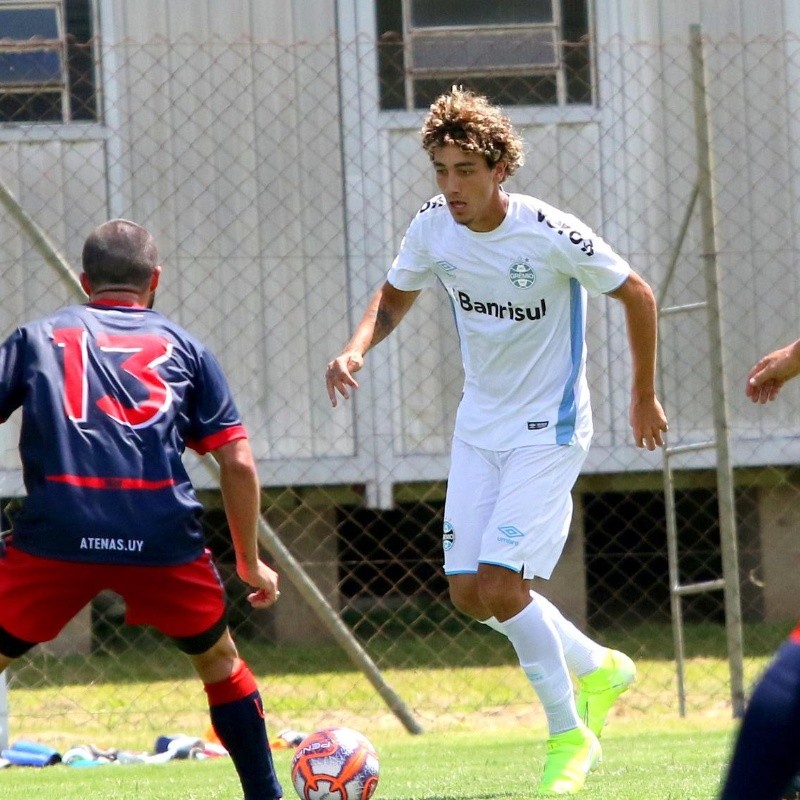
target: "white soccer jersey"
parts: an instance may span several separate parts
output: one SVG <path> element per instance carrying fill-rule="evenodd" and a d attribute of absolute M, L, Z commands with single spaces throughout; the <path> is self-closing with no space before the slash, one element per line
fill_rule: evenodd
<path fill-rule="evenodd" d="M 456 415 L 455 436 L 478 447 L 497 451 L 543 443 L 588 445 L 593 430 L 586 375 L 585 316 L 587 293 L 594 296 L 617 289 L 628 276 L 631 266 L 578 219 L 532 197 L 510 193 L 507 213 L 502 223 L 490 232 L 475 232 L 455 222 L 441 194 L 424 204 L 409 226 L 387 278 L 395 288 L 411 292 L 431 286 L 438 278 L 451 298 L 459 335 L 465 379 L 463 395 Z"/>

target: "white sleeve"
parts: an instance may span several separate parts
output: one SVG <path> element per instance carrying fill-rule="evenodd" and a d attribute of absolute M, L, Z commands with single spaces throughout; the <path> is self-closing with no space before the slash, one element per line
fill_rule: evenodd
<path fill-rule="evenodd" d="M 398 252 L 387 275 L 387 279 L 390 284 L 401 291 L 416 291 L 433 286 L 436 281 L 436 275 L 432 268 L 432 262 L 424 241 L 425 222 L 418 214 L 412 221 L 403 238 Z"/>
<path fill-rule="evenodd" d="M 561 234 L 554 243 L 554 249 L 558 256 L 558 265 L 561 270 L 578 280 L 591 297 L 614 291 L 621 286 L 630 274 L 631 268 L 627 261 L 618 254 L 601 238 L 575 217 L 568 215 L 563 218 L 563 228 Z"/>

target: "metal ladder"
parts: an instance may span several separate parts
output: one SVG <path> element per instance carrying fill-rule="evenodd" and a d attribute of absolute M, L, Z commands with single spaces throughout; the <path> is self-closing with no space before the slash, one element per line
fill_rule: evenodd
<path fill-rule="evenodd" d="M 682 601 L 684 597 L 712 591 L 723 591 L 733 714 L 738 717 L 744 709 L 742 623 L 733 473 L 730 455 L 720 319 L 719 267 L 717 257 L 715 206 L 713 193 L 711 147 L 704 68 L 702 33 L 700 26 L 694 24 L 690 29 L 698 173 L 692 195 L 684 216 L 675 248 L 658 300 L 660 320 L 670 315 L 705 311 L 707 315 L 715 438 L 697 443 L 670 445 L 667 439 L 663 448 L 663 470 L 670 594 L 680 716 L 686 715 L 685 663 L 685 643 Z M 680 583 L 680 565 L 673 465 L 674 458 L 704 450 L 716 450 L 716 478 L 723 577 L 713 580 L 684 584 Z M 699 200 L 706 300 L 675 306 L 664 306 L 664 297 L 672 279 L 691 218 Z M 663 372 L 661 391 L 663 397 Z"/>

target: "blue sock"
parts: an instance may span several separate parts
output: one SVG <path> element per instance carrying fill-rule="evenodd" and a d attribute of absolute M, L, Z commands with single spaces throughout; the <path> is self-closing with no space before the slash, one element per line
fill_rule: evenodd
<path fill-rule="evenodd" d="M 800 768 L 800 643 L 789 641 L 782 645 L 775 657 L 759 680 L 748 704 L 738 733 L 720 800 L 781 800 L 790 781 Z"/>
<path fill-rule="evenodd" d="M 231 757 L 240 780 L 244 794 L 244 800 L 277 800 L 283 796 L 283 790 L 276 774 L 267 736 L 262 701 L 251 672 L 242 661 L 227 681 L 205 685 L 209 701 L 211 722 L 220 741 Z"/>

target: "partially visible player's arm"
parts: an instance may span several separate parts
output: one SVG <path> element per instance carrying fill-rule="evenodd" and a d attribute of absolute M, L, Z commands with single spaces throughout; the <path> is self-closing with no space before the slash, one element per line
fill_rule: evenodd
<path fill-rule="evenodd" d="M 358 388 L 358 384 L 352 375 L 363 367 L 364 355 L 392 332 L 411 307 L 419 294 L 419 291 L 401 291 L 387 282 L 374 294 L 353 335 L 340 354 L 328 364 L 326 371 L 326 382 L 328 394 L 333 407 L 337 406 L 337 391 L 347 400 L 350 396 L 350 388 Z"/>
<path fill-rule="evenodd" d="M 278 574 L 259 559 L 257 534 L 260 511 L 260 486 L 253 456 L 247 439 L 238 439 L 213 450 L 212 454 L 220 466 L 220 482 L 225 512 L 229 527 L 236 560 L 237 574 L 242 581 L 257 590 L 248 596 L 249 603 L 257 608 L 266 608 L 274 603 L 278 595 Z"/>
<path fill-rule="evenodd" d="M 25 343 L 25 338 L 19 328 L 0 345 L 0 424 L 5 422 L 16 409 L 22 404 L 24 397 L 24 390 L 22 374 L 23 354 Z"/>
<path fill-rule="evenodd" d="M 793 343 L 763 356 L 749 372 L 746 393 L 754 403 L 765 403 L 775 399 L 784 383 L 800 374 L 800 339 Z"/>
<path fill-rule="evenodd" d="M 655 298 L 650 287 L 637 273 L 632 271 L 624 283 L 609 295 L 622 302 L 624 307 L 633 369 L 631 393 L 630 421 L 636 446 L 650 450 L 663 445 L 662 433 L 667 430 L 666 416 L 656 395 L 655 384 L 657 336 L 657 311 Z"/>

